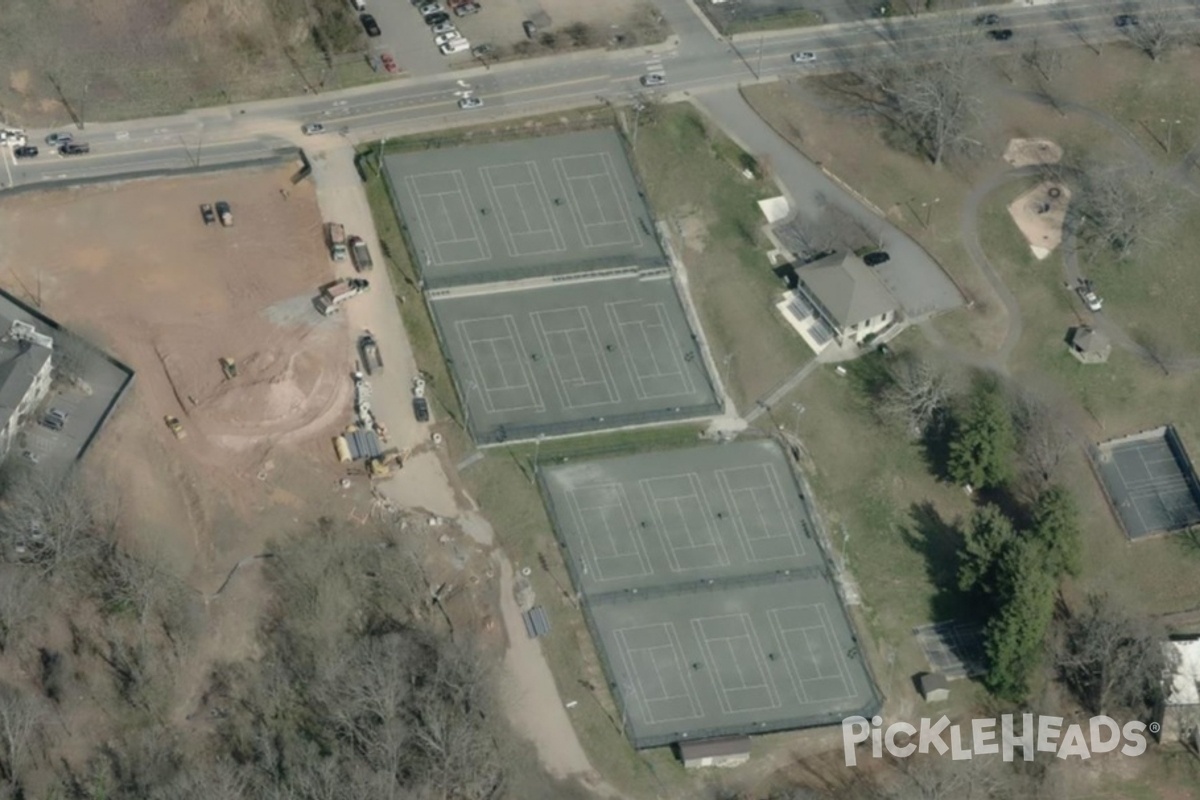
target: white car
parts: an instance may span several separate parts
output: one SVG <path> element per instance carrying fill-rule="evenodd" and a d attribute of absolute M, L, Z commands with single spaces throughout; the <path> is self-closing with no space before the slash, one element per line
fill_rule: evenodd
<path fill-rule="evenodd" d="M 0 130 L 0 142 L 14 148 L 23 147 L 27 144 L 27 139 L 24 131 L 14 130 Z"/>
<path fill-rule="evenodd" d="M 1079 291 L 1081 297 L 1088 309 L 1094 312 L 1099 312 L 1102 308 L 1103 302 L 1101 298 L 1096 295 L 1092 290 L 1082 286 Z"/>
<path fill-rule="evenodd" d="M 439 47 L 464 39 L 457 31 L 450 33 L 444 33 L 435 37 L 434 42 Z"/>
<path fill-rule="evenodd" d="M 664 74 L 658 73 L 651 73 L 641 77 L 640 81 L 643 86 L 660 86 L 666 84 L 666 78 Z"/>
<path fill-rule="evenodd" d="M 457 34 L 457 30 L 453 24 L 448 22 L 444 22 L 431 28 L 431 32 L 435 35 L 439 35 L 451 33 Z"/>
<path fill-rule="evenodd" d="M 468 40 L 464 38 L 457 38 L 440 45 L 439 51 L 444 55 L 448 55 L 460 53 L 470 49 L 470 45 Z"/>
<path fill-rule="evenodd" d="M 815 62 L 817 59 L 815 52 L 805 51 L 803 52 L 797 52 L 792 54 L 791 57 L 792 62 L 797 64 L 802 63 L 808 63 Z"/>
<path fill-rule="evenodd" d="M 321 123 L 317 123 L 308 123 L 303 126 L 302 131 L 305 135 L 317 135 L 325 132 L 325 126 Z"/>
<path fill-rule="evenodd" d="M 479 108 L 483 106 L 484 102 L 481 98 L 475 97 L 466 97 L 459 100 L 458 103 L 459 108 L 465 110 Z"/>

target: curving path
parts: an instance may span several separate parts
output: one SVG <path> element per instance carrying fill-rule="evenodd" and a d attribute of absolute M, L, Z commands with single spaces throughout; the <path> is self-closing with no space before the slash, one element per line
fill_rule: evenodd
<path fill-rule="evenodd" d="M 962 242 L 973 263 L 979 268 L 1005 308 L 1008 319 L 1008 329 L 998 353 L 981 359 L 965 354 L 950 345 L 929 325 L 922 326 L 923 332 L 934 345 L 953 353 L 963 360 L 980 362 L 984 366 L 1008 374 L 1007 364 L 1023 332 L 1023 322 L 1018 302 L 988 259 L 979 241 L 979 211 L 984 199 L 1002 185 L 1038 174 L 1038 166 L 1000 169 L 989 174 L 973 186 L 960 212 Z M 1155 170 L 1155 163 L 1132 132 L 1106 112 L 1073 102 L 1052 102 L 1046 97 L 1035 92 L 1008 90 L 1012 94 L 1042 105 L 1052 105 L 1064 113 L 1075 113 L 1085 116 L 1103 127 L 1127 148 L 1139 167 L 1146 170 Z M 1159 367 L 1168 373 L 1200 369 L 1200 356 L 1167 356 L 1155 352 L 1139 343 L 1108 315 L 1092 313 L 1090 324 L 1109 338 L 1113 345 L 1129 352 L 1139 359 Z M 1200 195 L 1200 184 L 1191 171 L 1200 155 L 1200 142 L 1169 169 L 1169 174 L 1182 186 L 1194 194 Z M 1083 276 L 1079 266 L 1077 242 L 1073 234 L 1065 231 L 1062 246 L 1063 278 L 1069 286 L 1076 286 Z"/>

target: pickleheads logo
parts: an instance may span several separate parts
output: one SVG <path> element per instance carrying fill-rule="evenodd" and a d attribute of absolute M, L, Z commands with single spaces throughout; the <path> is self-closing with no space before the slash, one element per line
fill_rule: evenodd
<path fill-rule="evenodd" d="M 884 729 L 880 715 L 869 719 L 856 715 L 843 720 L 843 740 L 846 766 L 855 766 L 857 762 L 856 745 L 872 740 L 872 758 L 882 758 L 884 749 L 893 757 L 902 758 L 918 753 L 927 754 L 932 750 L 941 755 L 949 754 L 953 760 L 969 760 L 978 756 L 1001 755 L 1005 762 L 1013 762 L 1016 749 L 1020 748 L 1024 761 L 1033 761 L 1036 752 L 1054 753 L 1060 759 L 1075 757 L 1085 760 L 1095 753 L 1111 752 L 1118 749 L 1125 756 L 1138 756 L 1145 752 L 1147 745 L 1145 732 L 1157 733 L 1159 724 L 1130 721 L 1121 726 L 1116 720 L 1104 715 L 1092 717 L 1086 725 L 1072 724 L 1064 728 L 1064 717 L 1026 714 L 1020 716 L 1020 734 L 1014 728 L 1014 715 L 1007 714 L 998 719 L 973 719 L 969 726 L 952 725 L 946 715 L 936 720 L 921 719 L 919 728 L 907 722 L 897 722 Z"/>

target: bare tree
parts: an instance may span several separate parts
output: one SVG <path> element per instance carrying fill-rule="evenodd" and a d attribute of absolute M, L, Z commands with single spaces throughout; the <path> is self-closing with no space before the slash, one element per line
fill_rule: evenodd
<path fill-rule="evenodd" d="M 1017 393 L 1014 404 L 1014 423 L 1018 440 L 1018 454 L 1023 472 L 1036 492 L 1047 487 L 1054 480 L 1063 461 L 1074 442 L 1067 409 L 1062 404 L 1056 403 L 1030 389 L 1026 389 Z"/>
<path fill-rule="evenodd" d="M 83 486 L 76 473 L 58 480 L 27 472 L 10 486 L 3 496 L 4 513 L 0 515 L 0 539 L 9 558 L 40 567 L 44 574 L 61 575 L 90 560 L 95 551 L 97 541 L 95 534 L 107 524 L 106 516 L 98 506 L 93 495 Z"/>
<path fill-rule="evenodd" d="M 0 765 L 4 778 L 10 783 L 17 782 L 24 768 L 35 734 L 46 713 L 39 698 L 6 684 L 0 684 L 0 747 L 3 761 Z"/>
<path fill-rule="evenodd" d="M 926 433 L 931 425 L 946 408 L 950 397 L 949 382 L 945 371 L 922 357 L 912 354 L 905 354 L 894 361 L 889 370 L 890 382 L 880 395 L 877 412 L 884 420 L 896 422 L 902 425 L 911 437 L 918 438 Z"/>
<path fill-rule="evenodd" d="M 1148 0 L 1138 5 L 1137 14 L 1131 14 L 1132 21 L 1121 29 L 1131 43 L 1153 60 L 1157 60 L 1169 50 L 1182 42 L 1187 30 L 1183 24 L 1185 21 L 1178 8 L 1162 0 Z"/>
<path fill-rule="evenodd" d="M 1161 693 L 1162 677 L 1173 669 L 1162 646 L 1165 635 L 1152 621 L 1128 613 L 1124 607 L 1106 595 L 1090 595 L 1081 610 L 1066 621 L 1057 661 L 1060 674 L 1065 682 L 1089 711 L 1100 715 L 1114 709 L 1128 710 L 1139 715 L 1148 713 L 1155 705 Z"/>
<path fill-rule="evenodd" d="M 970 135 L 980 116 L 979 80 L 984 51 L 980 30 L 969 23 L 964 15 L 958 15 L 954 28 L 938 38 L 938 48 L 932 51 L 923 40 L 897 38 L 885 54 L 864 62 L 853 73 L 863 86 L 871 107 L 882 116 L 922 154 L 935 165 L 940 165 L 950 151 L 979 145 Z"/>
<path fill-rule="evenodd" d="M 35 610 L 38 606 L 43 586 L 38 576 L 30 574 L 19 567 L 5 567 L 0 572 L 0 651 L 6 650 L 13 638 L 18 635 L 23 626 L 33 618 Z"/>
<path fill-rule="evenodd" d="M 1071 220 L 1076 233 L 1086 243 L 1108 249 L 1120 259 L 1128 258 L 1144 245 L 1155 245 L 1177 219 L 1179 212 L 1178 194 L 1158 173 L 1129 164 L 1111 166 L 1098 162 L 1089 162 L 1080 169 L 1081 190 Z"/>
<path fill-rule="evenodd" d="M 776 229 L 776 233 L 787 246 L 798 254 L 802 260 L 807 261 L 835 251 L 856 251 L 867 246 L 878 246 L 880 241 L 879 231 L 844 208 L 829 202 L 825 195 L 819 195 L 817 199 L 820 206 L 820 213 L 812 219 L 798 214 Z"/>

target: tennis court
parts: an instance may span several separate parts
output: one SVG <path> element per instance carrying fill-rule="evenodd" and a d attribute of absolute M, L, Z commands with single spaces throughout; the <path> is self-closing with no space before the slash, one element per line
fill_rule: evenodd
<path fill-rule="evenodd" d="M 472 290 L 441 290 L 430 293 L 431 305 L 451 370 L 468 413 L 468 427 L 477 443 L 485 444 L 696 418 L 720 413 L 717 397 L 669 274 L 664 270 L 651 277 L 633 270 L 602 278 Z"/>
<path fill-rule="evenodd" d="M 387 178 L 427 287 L 433 288 L 575 272 L 584 269 L 631 265 L 656 266 L 665 263 L 646 204 L 641 196 L 618 134 L 613 131 L 593 131 L 507 142 L 391 155 L 384 158 Z"/>
<path fill-rule="evenodd" d="M 875 713 L 879 700 L 852 627 L 837 594 L 827 560 L 813 536 L 809 510 L 781 450 L 772 441 L 754 441 L 554 466 L 541 470 L 543 492 L 574 581 L 585 598 L 586 613 L 629 736 L 637 748 L 658 746 L 691 738 L 756 733 L 838 723 L 847 715 Z"/>
<path fill-rule="evenodd" d="M 1130 539 L 1137 539 L 1180 530 L 1200 522 L 1200 491 L 1192 464 L 1173 426 L 1164 426 L 1155 429 L 1099 444 L 1092 455 L 1097 472 L 1112 507 Z"/>

